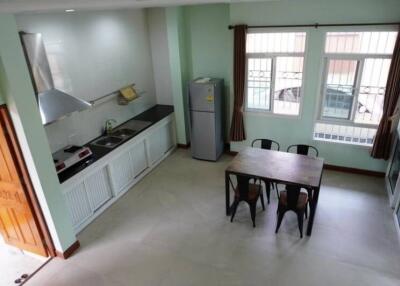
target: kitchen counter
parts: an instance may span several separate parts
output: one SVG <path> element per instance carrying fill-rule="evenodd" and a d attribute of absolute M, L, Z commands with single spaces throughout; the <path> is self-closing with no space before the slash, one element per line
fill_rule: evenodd
<path fill-rule="evenodd" d="M 76 164 L 58 175 L 60 183 L 62 183 L 74 176 L 98 160 L 114 150 L 118 149 L 122 145 L 134 138 L 145 130 L 158 122 L 169 115 L 174 112 L 173 106 L 167 105 L 156 105 L 151 108 L 147 110 L 125 122 L 115 127 L 115 129 L 134 120 L 151 122 L 151 124 L 141 130 L 131 138 L 120 143 L 120 145 L 114 148 L 109 148 L 91 145 L 90 145 L 93 155 L 84 162 Z M 103 136 L 96 137 L 84 146 L 89 146 L 90 143 Z"/>

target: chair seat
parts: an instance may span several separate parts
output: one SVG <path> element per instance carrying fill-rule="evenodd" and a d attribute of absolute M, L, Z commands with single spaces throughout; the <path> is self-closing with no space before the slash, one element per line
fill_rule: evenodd
<path fill-rule="evenodd" d="M 296 207 L 299 209 L 302 209 L 306 207 L 308 200 L 308 195 L 306 191 L 302 190 L 301 190 L 299 194 L 299 195 Z M 279 200 L 282 205 L 287 206 L 287 191 L 285 190 L 280 192 Z"/>
<path fill-rule="evenodd" d="M 254 184 L 250 183 L 249 185 L 249 189 L 248 198 L 246 198 L 250 201 L 256 201 L 258 198 L 260 194 L 261 190 L 261 186 L 258 184 Z M 235 198 L 240 198 L 240 194 L 238 188 L 235 188 Z"/>

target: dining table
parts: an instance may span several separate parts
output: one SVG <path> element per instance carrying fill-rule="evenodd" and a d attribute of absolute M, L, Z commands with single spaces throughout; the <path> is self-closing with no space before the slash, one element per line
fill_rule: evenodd
<path fill-rule="evenodd" d="M 227 167 L 225 171 L 226 207 L 226 216 L 230 215 L 231 211 L 230 190 L 231 180 L 230 175 L 244 175 L 270 182 L 280 184 L 287 184 L 296 185 L 307 190 L 312 194 L 310 198 L 310 214 L 307 227 L 307 235 L 311 236 L 320 191 L 324 162 L 323 158 L 278 151 L 249 147 L 244 147 L 234 158 Z"/>

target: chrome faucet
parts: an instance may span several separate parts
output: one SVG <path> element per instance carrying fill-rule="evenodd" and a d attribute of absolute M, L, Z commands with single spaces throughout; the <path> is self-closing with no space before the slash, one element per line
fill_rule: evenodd
<path fill-rule="evenodd" d="M 114 119 L 108 119 L 107 121 L 106 119 L 105 126 L 105 134 L 107 135 L 111 135 L 111 134 L 113 130 L 113 123 L 117 123 L 118 122 Z"/>

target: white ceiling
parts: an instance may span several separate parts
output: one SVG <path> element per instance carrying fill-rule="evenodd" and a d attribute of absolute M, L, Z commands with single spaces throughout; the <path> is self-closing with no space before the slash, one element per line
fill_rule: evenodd
<path fill-rule="evenodd" d="M 13 13 L 34 11 L 38 12 L 45 11 L 63 11 L 66 9 L 86 10 L 105 9 L 115 9 L 128 7 L 133 8 L 162 7 L 168 6 L 187 5 L 197 4 L 220 3 L 247 2 L 274 1 L 279 1 L 277 0 L 0 0 L 0 12 L 9 12 Z"/>

